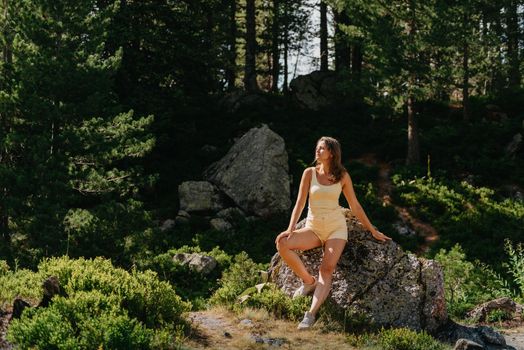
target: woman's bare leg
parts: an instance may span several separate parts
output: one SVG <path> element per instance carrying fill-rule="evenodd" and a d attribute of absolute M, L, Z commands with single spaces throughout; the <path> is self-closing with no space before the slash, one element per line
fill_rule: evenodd
<path fill-rule="evenodd" d="M 325 242 L 324 247 L 324 254 L 319 271 L 319 278 L 313 297 L 312 303 L 309 312 L 316 315 L 320 307 L 326 299 L 330 291 L 332 283 L 332 276 L 337 264 L 346 244 L 346 240 L 342 239 L 330 239 Z"/>
<path fill-rule="evenodd" d="M 277 244 L 277 250 L 282 258 L 290 268 L 294 271 L 296 275 L 304 281 L 304 283 L 310 284 L 314 282 L 314 278 L 313 277 L 306 268 L 296 252 L 293 250 L 306 250 L 318 247 L 322 245 L 320 240 L 310 228 L 303 228 L 295 231 L 288 240 L 288 237 L 282 237 Z"/>

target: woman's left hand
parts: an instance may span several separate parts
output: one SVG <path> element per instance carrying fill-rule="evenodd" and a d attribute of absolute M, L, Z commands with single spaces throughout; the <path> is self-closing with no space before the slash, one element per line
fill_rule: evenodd
<path fill-rule="evenodd" d="M 391 238 L 385 235 L 379 231 L 378 230 L 374 230 L 372 231 L 371 232 L 372 236 L 376 239 L 383 242 L 390 240 L 391 240 Z"/>

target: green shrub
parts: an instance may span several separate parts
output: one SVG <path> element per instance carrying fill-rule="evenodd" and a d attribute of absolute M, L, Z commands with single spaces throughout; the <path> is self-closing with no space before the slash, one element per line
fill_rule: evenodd
<path fill-rule="evenodd" d="M 260 271 L 265 269 L 265 265 L 256 263 L 243 251 L 235 256 L 233 263 L 224 273 L 219 283 L 220 287 L 216 290 L 210 299 L 210 302 L 214 304 L 220 304 L 228 306 L 234 305 L 237 299 L 244 291 L 260 282 Z"/>
<path fill-rule="evenodd" d="M 293 299 L 288 296 L 273 283 L 258 284 L 259 290 L 255 287 L 248 288 L 241 296 L 241 301 L 237 305 L 238 308 L 242 308 L 249 307 L 259 309 L 264 309 L 276 317 L 289 319 L 295 321 L 301 319 L 311 303 L 311 297 L 304 297 Z"/>
<path fill-rule="evenodd" d="M 170 284 L 159 280 L 157 274 L 151 271 L 139 272 L 135 270 L 129 272 L 120 268 L 115 268 L 109 260 L 101 258 L 89 259 L 79 259 L 73 260 L 66 257 L 43 260 L 39 265 L 39 270 L 42 275 L 47 276 L 53 275 L 57 276 L 64 291 L 69 294 L 79 291 L 86 291 L 97 290 L 106 295 L 116 295 L 122 298 L 122 306 L 126 307 L 131 317 L 135 317 L 149 327 L 157 327 L 180 322 L 180 314 L 189 308 L 189 304 L 182 301 Z"/>
<path fill-rule="evenodd" d="M 489 312 L 486 317 L 486 321 L 492 323 L 499 322 L 507 320 L 511 320 L 513 317 L 512 313 L 509 312 L 505 310 L 495 309 Z"/>
<path fill-rule="evenodd" d="M 0 274 L 0 304 L 5 304 L 3 303 L 11 304 L 16 296 L 21 296 L 33 302 L 37 302 L 42 296 L 42 291 L 41 284 L 43 279 L 40 274 L 24 269 L 20 269 L 16 271 L 9 271 L 3 274 Z"/>
<path fill-rule="evenodd" d="M 185 300 L 191 301 L 194 309 L 205 307 L 205 301 L 218 287 L 218 283 L 223 271 L 231 265 L 232 257 L 217 247 L 208 252 L 203 251 L 198 247 L 184 246 L 178 249 L 173 249 L 163 254 L 157 256 L 140 266 L 141 269 L 150 269 L 158 273 L 159 277 L 171 283 L 175 288 L 178 294 Z M 179 253 L 197 253 L 210 256 L 216 259 L 217 263 L 217 267 L 207 275 L 193 270 L 173 260 L 173 256 Z"/>
<path fill-rule="evenodd" d="M 88 292 L 79 292 L 67 298 L 57 297 L 48 308 L 32 309 L 25 311 L 21 319 L 13 321 L 9 329 L 8 338 L 22 349 L 29 349 L 35 347 L 46 349 L 50 348 L 67 349 L 95 349 L 101 347 L 111 349 L 148 349 L 154 332 L 147 329 L 136 320 L 129 317 L 124 310 L 119 307 L 120 301 L 117 296 L 106 296 L 98 291 L 93 290 Z"/>
<path fill-rule="evenodd" d="M 446 346 L 440 343 L 424 331 L 420 332 L 416 332 L 412 330 L 404 328 L 399 328 L 397 329 L 382 329 L 379 334 L 379 338 L 378 343 L 380 344 L 380 348 L 384 350 L 442 350 L 446 349 Z"/>
<path fill-rule="evenodd" d="M 293 300 L 282 291 L 273 283 L 261 283 L 260 273 L 265 269 L 265 265 L 255 263 L 246 253 L 242 252 L 235 257 L 232 265 L 224 273 L 220 281 L 220 288 L 216 290 L 210 300 L 211 303 L 223 305 L 232 310 L 239 311 L 245 308 L 265 309 L 276 317 L 297 320 L 301 318 L 310 304 L 311 298 L 298 298 Z"/>
<path fill-rule="evenodd" d="M 514 248 L 512 243 L 509 239 L 505 239 L 505 251 L 508 256 L 508 262 L 502 264 L 510 275 L 512 279 L 513 284 L 518 288 L 518 292 L 515 296 L 519 298 L 524 299 L 524 246 L 522 243 L 518 243 Z"/>
<path fill-rule="evenodd" d="M 10 270 L 9 266 L 5 260 L 0 260 L 0 276 L 5 275 L 10 271 Z"/>
<path fill-rule="evenodd" d="M 400 175 L 396 175 L 392 178 L 396 186 L 394 195 L 395 201 L 399 204 L 410 208 L 412 215 L 430 223 L 439 233 L 439 239 L 433 247 L 434 249 L 443 248 L 449 249 L 458 242 L 472 260 L 477 259 L 491 265 L 498 271 L 502 271 L 498 257 L 504 250 L 504 239 L 508 238 L 514 241 L 521 240 L 520 234 L 524 225 L 524 202 L 517 200 L 499 198 L 492 189 L 481 187 L 477 188 L 465 182 L 456 182 L 443 179 L 426 178 L 417 178 L 409 180 Z"/>
<path fill-rule="evenodd" d="M 444 275 L 444 285 L 446 301 L 449 314 L 454 317 L 463 318 L 468 311 L 478 304 L 482 303 L 495 298 L 506 296 L 513 297 L 514 295 L 507 281 L 488 266 L 477 261 L 473 263 L 467 260 L 466 255 L 458 244 L 448 251 L 441 249 L 435 258 L 442 266 Z"/>
<path fill-rule="evenodd" d="M 287 227 L 289 220 L 289 216 L 284 214 L 279 214 L 266 219 L 247 220 L 244 218 L 238 217 L 232 230 L 224 232 L 211 229 L 198 231 L 192 238 L 192 244 L 199 247 L 204 251 L 209 251 L 218 246 L 229 255 L 235 255 L 244 251 L 256 262 L 265 262 L 270 260 L 272 256 L 276 251 L 274 240 L 277 235 Z"/>
<path fill-rule="evenodd" d="M 185 323 L 181 317 L 182 312 L 187 311 L 191 305 L 182 301 L 170 284 L 159 280 L 158 276 L 152 271 L 138 272 L 134 270 L 130 272 L 114 267 L 109 260 L 98 258 L 90 260 L 62 258 L 45 259 L 40 263 L 38 272 L 23 271 L 17 272 L 27 280 L 34 283 L 30 292 L 40 288 L 42 279 L 51 275 L 58 276 L 62 288 L 67 296 L 55 298 L 49 308 L 29 309 L 23 313 L 22 318 L 13 322 L 8 332 L 9 340 L 22 349 L 35 348 L 84 349 L 104 348 L 113 349 L 126 349 L 171 348 L 179 339 Z M 16 272 L 9 277 L 16 277 Z"/>
<path fill-rule="evenodd" d="M 374 344 L 375 344 L 377 340 L 377 336 L 373 334 L 367 333 L 361 333 L 363 334 L 355 333 L 349 333 L 346 338 L 346 342 L 350 345 L 359 349 L 363 349 L 372 348 Z"/>

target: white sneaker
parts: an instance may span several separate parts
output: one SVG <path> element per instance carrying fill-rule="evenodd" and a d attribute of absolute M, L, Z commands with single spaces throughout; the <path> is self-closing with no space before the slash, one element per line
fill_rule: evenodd
<path fill-rule="evenodd" d="M 293 295 L 293 299 L 297 298 L 299 296 L 306 296 L 314 292 L 315 289 L 317 284 L 317 280 L 314 276 L 314 283 L 310 284 L 301 283 L 303 284 L 296 290 L 295 291 Z"/>
<path fill-rule="evenodd" d="M 315 322 L 315 316 L 309 312 L 305 312 L 304 318 L 303 319 L 299 324 L 297 328 L 299 330 L 309 329 Z"/>

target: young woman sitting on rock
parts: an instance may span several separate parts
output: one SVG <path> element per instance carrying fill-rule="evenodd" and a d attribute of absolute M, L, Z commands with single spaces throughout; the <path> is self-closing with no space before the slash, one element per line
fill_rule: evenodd
<path fill-rule="evenodd" d="M 352 212 L 365 228 L 370 231 L 373 237 L 380 241 L 386 241 L 392 239 L 378 231 L 370 222 L 355 195 L 351 179 L 348 173 L 341 163 L 341 148 L 339 143 L 336 139 L 329 137 L 321 137 L 317 143 L 315 153 L 315 166 L 305 169 L 301 181 L 297 200 L 293 210 L 288 228 L 277 236 L 275 241 L 279 254 L 291 269 L 302 279 L 303 283 L 295 292 L 293 297 L 314 293 L 310 309 L 299 324 L 297 329 L 307 329 L 313 325 L 318 310 L 327 297 L 331 288 L 332 276 L 347 241 L 348 235 L 345 217 L 339 203 L 340 192 L 343 192 Z M 318 275 L 318 279 L 310 274 L 297 254 L 294 250 L 309 250 L 323 245 L 324 253 Z M 295 229 L 304 207 L 309 193 L 309 205 L 305 228 Z"/>

